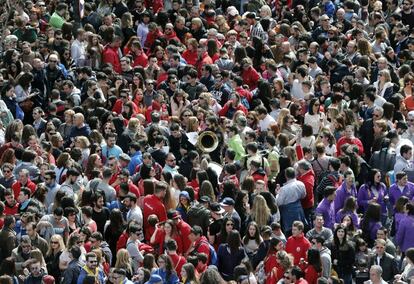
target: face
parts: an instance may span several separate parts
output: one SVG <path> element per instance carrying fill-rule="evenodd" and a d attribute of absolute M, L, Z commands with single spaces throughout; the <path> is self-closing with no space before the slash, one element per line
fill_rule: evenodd
<path fill-rule="evenodd" d="M 116 142 L 116 138 L 112 137 L 109 137 L 107 140 L 107 144 L 109 148 L 110 146 L 110 148 L 114 146 Z"/>
<path fill-rule="evenodd" d="M 381 173 L 377 172 L 379 173 L 376 173 L 374 177 L 374 181 L 377 183 L 381 182 Z"/>
<path fill-rule="evenodd" d="M 28 175 L 27 175 L 23 173 L 19 173 L 19 180 L 22 184 L 26 184 L 28 180 Z"/>
<path fill-rule="evenodd" d="M 292 226 L 292 227 L 292 236 L 296 237 L 297 236 L 302 232 L 297 228 L 298 227 Z"/>
<path fill-rule="evenodd" d="M 92 269 L 96 269 L 96 268 L 98 264 L 97 258 L 95 257 L 89 257 L 87 261 L 87 264 L 88 268 Z"/>
<path fill-rule="evenodd" d="M 399 181 L 398 179 L 398 185 L 401 186 L 405 187 L 407 185 L 408 181 L 408 176 L 406 176 L 402 177 Z"/>
<path fill-rule="evenodd" d="M 6 179 L 7 179 L 11 178 L 12 174 L 12 170 L 10 168 L 4 167 L 3 170 L 3 174 Z"/>
<path fill-rule="evenodd" d="M 50 242 L 52 249 L 59 249 L 60 245 L 59 246 L 59 241 L 56 239 L 52 239 Z"/>
<path fill-rule="evenodd" d="M 181 275 L 182 279 L 188 278 L 187 277 L 186 270 L 183 268 L 181 270 Z"/>
<path fill-rule="evenodd" d="M 21 191 L 18 196 L 18 200 L 21 204 L 22 203 L 28 199 L 28 196 L 25 195 L 23 191 Z"/>
<path fill-rule="evenodd" d="M 172 229 L 171 225 L 166 223 L 164 226 L 165 233 L 169 235 L 170 233 L 171 235 Z"/>
<path fill-rule="evenodd" d="M 12 195 L 9 195 L 5 196 L 6 203 L 9 204 L 13 204 L 15 201 L 14 196 Z"/>
<path fill-rule="evenodd" d="M 159 257 L 158 262 L 159 268 L 164 268 L 165 266 L 166 265 L 164 260 L 160 258 Z"/>
<path fill-rule="evenodd" d="M 30 266 L 30 271 L 33 276 L 39 276 L 41 273 L 41 264 L 39 263 L 35 263 L 31 265 Z"/>
<path fill-rule="evenodd" d="M 249 234 L 250 236 L 254 236 L 256 233 L 256 227 L 254 226 L 250 226 L 249 229 Z"/>
<path fill-rule="evenodd" d="M 322 216 L 317 216 L 315 220 L 315 226 L 320 228 L 321 227 L 323 226 L 324 222 L 324 220 Z"/>
<path fill-rule="evenodd" d="M 234 223 L 231 221 L 227 221 L 226 224 L 226 231 L 228 232 L 232 231 L 234 227 Z"/>
<path fill-rule="evenodd" d="M 343 239 L 345 235 L 345 231 L 343 229 L 339 229 L 337 232 L 337 236 L 339 239 Z"/>

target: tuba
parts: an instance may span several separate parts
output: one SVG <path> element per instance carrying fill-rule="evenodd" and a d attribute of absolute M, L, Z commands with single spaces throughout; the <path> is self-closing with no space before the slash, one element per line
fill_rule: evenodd
<path fill-rule="evenodd" d="M 206 132 L 202 132 L 198 137 L 197 141 L 197 145 L 200 150 L 205 153 L 209 153 L 214 151 L 218 146 L 219 143 L 217 135 L 214 132 L 210 131 L 204 131 Z"/>

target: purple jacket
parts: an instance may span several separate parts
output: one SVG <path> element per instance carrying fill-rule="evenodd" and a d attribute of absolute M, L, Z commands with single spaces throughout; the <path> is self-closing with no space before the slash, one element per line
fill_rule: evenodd
<path fill-rule="evenodd" d="M 382 226 L 381 222 L 376 222 L 370 221 L 369 224 L 370 237 L 373 241 L 377 239 L 377 232 Z"/>
<path fill-rule="evenodd" d="M 353 222 L 355 229 L 358 229 L 359 227 L 359 221 L 358 216 L 355 212 L 339 210 L 336 214 L 336 223 L 340 224 L 343 217 L 347 215 L 349 215 L 351 218 Z"/>
<path fill-rule="evenodd" d="M 399 225 L 402 219 L 407 216 L 406 213 L 395 213 L 394 216 L 395 228 L 395 232 L 397 232 L 399 227 Z"/>
<path fill-rule="evenodd" d="M 409 200 L 413 199 L 414 195 L 414 183 L 410 182 L 408 182 L 406 186 L 404 188 L 402 192 L 401 191 L 398 187 L 398 186 L 395 182 L 389 189 L 389 200 L 392 206 L 394 207 L 397 200 L 402 196 L 406 196 Z"/>
<path fill-rule="evenodd" d="M 396 233 L 395 242 L 400 248 L 402 252 L 404 252 L 409 248 L 414 247 L 414 216 L 410 215 L 407 215 L 401 219 L 398 230 Z"/>
<path fill-rule="evenodd" d="M 320 214 L 323 216 L 324 222 L 324 226 L 330 229 L 334 229 L 335 219 L 334 202 L 330 202 L 328 199 L 324 198 L 319 204 L 315 212 L 316 214 Z"/>
<path fill-rule="evenodd" d="M 355 185 L 352 186 L 349 193 L 346 188 L 346 181 L 344 181 L 341 186 L 337 189 L 336 193 L 336 197 L 334 203 L 335 203 L 334 208 L 335 206 L 335 213 L 336 213 L 341 209 L 342 209 L 347 198 L 351 196 L 357 197 L 357 191 Z"/>
<path fill-rule="evenodd" d="M 369 203 L 373 198 L 374 196 L 372 192 L 368 189 L 368 185 L 364 184 L 360 187 L 357 197 L 357 202 L 359 207 L 362 212 L 365 212 L 367 208 Z M 386 205 L 383 197 L 387 195 L 386 188 L 385 184 L 381 183 L 380 184 L 377 188 L 378 192 L 379 196 L 378 194 L 377 202 L 381 207 L 382 214 L 386 214 L 387 210 Z"/>

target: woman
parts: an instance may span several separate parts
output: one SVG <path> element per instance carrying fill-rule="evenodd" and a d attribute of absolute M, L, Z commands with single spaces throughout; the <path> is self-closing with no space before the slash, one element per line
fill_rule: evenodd
<path fill-rule="evenodd" d="M 140 267 L 137 273 L 135 277 L 134 275 L 133 281 L 135 278 L 135 284 L 145 284 L 150 278 L 151 273 L 150 272 L 149 270 L 143 267 Z"/>
<path fill-rule="evenodd" d="M 89 146 L 90 148 L 90 143 L 88 138 L 84 136 L 77 136 L 74 141 L 74 146 L 80 148 L 82 152 L 82 165 L 86 165 L 86 161 L 87 163 L 89 156 L 90 158 L 90 151 Z"/>
<path fill-rule="evenodd" d="M 187 99 L 188 95 L 183 91 L 181 90 L 177 90 L 172 97 L 170 103 L 171 111 L 171 115 L 174 116 L 180 117 L 181 113 L 190 105 L 190 101 Z"/>
<path fill-rule="evenodd" d="M 322 269 L 322 265 L 321 261 L 320 252 L 318 249 L 314 249 L 312 248 L 308 250 L 307 255 L 307 264 L 305 269 L 303 270 L 305 274 L 305 280 L 310 284 L 315 284 L 317 283 L 317 279 L 321 276 Z"/>
<path fill-rule="evenodd" d="M 0 266 L 0 274 L 1 276 L 5 276 L 6 275 L 11 277 L 13 281 L 12 280 L 12 284 L 19 284 L 19 280 L 16 275 L 16 270 L 15 259 L 12 257 L 6 257 L 2 262 Z"/>
<path fill-rule="evenodd" d="M 198 43 L 196 39 L 193 38 L 188 40 L 186 45 L 187 47 L 187 49 L 183 52 L 182 57 L 186 60 L 187 64 L 194 65 L 195 67 L 198 59 L 197 49 L 198 47 Z"/>
<path fill-rule="evenodd" d="M 381 223 L 385 224 L 387 216 L 387 212 L 386 201 L 388 198 L 387 188 L 385 184 L 381 182 L 381 174 L 380 170 L 376 169 L 371 169 L 365 183 L 359 189 L 357 197 L 358 205 L 360 212 L 366 212 L 370 202 L 375 202 L 381 206 Z"/>
<path fill-rule="evenodd" d="M 352 284 L 352 277 L 353 267 L 355 259 L 355 250 L 352 242 L 347 239 L 347 233 L 346 229 L 341 225 L 335 229 L 334 235 L 334 239 L 331 250 L 331 254 L 333 267 L 338 274 L 339 277 L 344 280 L 344 284 Z"/>
<path fill-rule="evenodd" d="M 24 112 L 23 111 L 19 105 L 16 99 L 16 96 L 14 87 L 12 83 L 7 83 L 2 89 L 1 93 L 1 97 L 3 101 L 4 101 L 6 105 L 8 110 L 10 110 L 11 114 L 12 114 L 14 119 L 18 119 L 23 120 L 24 116 Z"/>
<path fill-rule="evenodd" d="M 158 261 L 157 261 L 159 268 L 154 271 L 153 274 L 159 275 L 163 279 L 163 283 L 166 284 L 178 284 L 179 280 L 177 275 L 174 269 L 173 264 L 171 258 L 167 255 L 163 254 L 158 257 Z"/>
<path fill-rule="evenodd" d="M 396 232 L 395 243 L 397 245 L 400 247 L 401 252 L 406 253 L 407 253 L 410 248 L 414 247 L 414 244 L 412 236 L 413 231 L 414 227 L 414 207 L 413 203 L 409 203 L 406 205 L 406 209 L 407 215 L 403 218 L 402 219 L 399 224 L 398 231 Z"/>
<path fill-rule="evenodd" d="M 180 214 L 183 221 L 187 222 L 187 214 L 190 208 L 191 204 L 191 199 L 189 193 L 186 191 L 181 191 L 179 195 L 179 202 L 176 208 L 176 209 Z M 202 195 L 200 196 L 205 196 L 203 195 Z"/>
<path fill-rule="evenodd" d="M 223 278 L 224 280 L 228 281 L 233 280 L 233 272 L 235 267 L 240 264 L 242 260 L 246 255 L 244 250 L 241 246 L 241 241 L 239 232 L 235 230 L 231 230 L 227 237 L 227 242 L 220 245 L 217 252 L 218 264 L 218 270 Z"/>
<path fill-rule="evenodd" d="M 117 242 L 123 231 L 125 227 L 122 212 L 117 208 L 116 208 L 112 210 L 110 214 L 109 219 L 105 225 L 104 234 L 104 238 L 107 242 L 111 250 L 112 251 L 116 251 L 117 246 Z M 112 263 L 116 263 L 116 256 L 114 253 Z"/>
<path fill-rule="evenodd" d="M 373 202 L 368 204 L 368 206 L 364 214 L 363 218 L 361 222 L 362 235 L 363 237 L 367 242 L 370 247 L 372 247 L 374 243 L 377 236 L 377 233 L 378 229 L 382 227 L 381 220 L 381 207 L 382 206 L 377 203 Z"/>
<path fill-rule="evenodd" d="M 355 184 L 355 179 L 354 175 L 352 171 L 349 170 L 344 173 L 344 180 L 341 185 L 336 191 L 335 204 L 334 209 L 335 207 L 335 213 L 336 213 L 341 209 L 342 209 L 347 199 L 348 198 L 352 196 L 356 199 L 357 195 L 357 190 Z"/>
<path fill-rule="evenodd" d="M 260 195 L 257 195 L 254 199 L 251 214 L 249 219 L 256 222 L 259 228 L 263 228 L 263 226 L 270 225 L 273 221 L 272 215 L 264 197 Z"/>
<path fill-rule="evenodd" d="M 68 169 L 72 166 L 73 162 L 69 153 L 65 152 L 63 152 L 58 158 L 56 162 L 56 166 L 55 170 L 56 174 L 56 181 L 58 184 L 62 184 L 64 181 L 66 177 L 66 173 Z"/>
<path fill-rule="evenodd" d="M 287 135 L 289 140 L 289 145 L 291 146 L 295 144 L 298 136 L 298 129 L 294 124 L 296 120 L 295 119 L 292 115 L 289 114 L 284 117 L 281 126 L 281 133 L 283 133 Z"/>
<path fill-rule="evenodd" d="M 263 238 L 260 235 L 260 231 L 258 226 L 257 223 L 256 223 L 252 221 L 248 224 L 247 229 L 247 234 L 244 236 L 243 241 L 243 246 L 248 257 L 251 258 L 255 255 L 258 249 L 260 244 L 263 242 Z"/>
<path fill-rule="evenodd" d="M 377 91 L 377 95 L 384 98 L 384 99 L 388 101 L 394 93 L 393 89 L 394 87 L 393 83 L 391 81 L 391 77 L 390 72 L 386 69 L 379 71 L 378 76 L 378 80 L 374 83 L 374 87 L 375 87 Z"/>
<path fill-rule="evenodd" d="M 64 215 L 68 220 L 69 230 L 69 234 L 71 234 L 78 231 L 80 227 L 80 222 L 78 219 L 77 215 L 78 211 L 73 207 L 66 207 L 64 210 Z"/>
<path fill-rule="evenodd" d="M 61 271 L 63 271 L 67 269 L 71 260 L 72 260 L 71 257 L 70 252 L 73 247 L 76 246 L 80 247 L 81 251 L 82 251 L 82 255 L 80 259 L 83 263 L 85 261 L 85 257 L 86 251 L 82 245 L 81 247 L 82 244 L 80 237 L 78 233 L 73 233 L 75 234 L 70 235 L 69 239 L 67 243 L 67 247 L 63 251 L 59 258 L 59 267 Z"/>
<path fill-rule="evenodd" d="M 151 235 L 150 243 L 155 247 L 159 254 L 163 253 L 165 249 L 165 244 L 168 240 L 173 239 L 177 242 L 177 253 L 180 254 L 184 253 L 183 250 L 183 245 L 181 236 L 178 234 L 177 229 L 173 221 L 174 220 L 169 219 L 163 224 L 157 224 L 154 232 L 152 236 Z"/>
<path fill-rule="evenodd" d="M 132 265 L 131 263 L 131 259 L 127 250 L 125 249 L 120 249 L 116 254 L 116 259 L 115 268 L 120 268 L 125 270 L 127 274 L 126 275 L 128 279 L 131 279 L 133 275 Z"/>
<path fill-rule="evenodd" d="M 283 274 L 278 271 L 273 271 L 274 268 L 277 268 L 277 270 L 283 270 L 283 264 L 288 263 L 287 255 L 283 250 L 283 243 L 280 239 L 273 238 L 270 239 L 269 248 L 266 256 L 263 261 L 264 277 L 266 280 L 265 284 L 271 284 L 275 283 L 282 278 Z M 291 260 L 288 268 L 293 264 Z M 285 254 L 279 254 L 282 250 Z"/>
<path fill-rule="evenodd" d="M 395 204 L 394 210 L 393 223 L 392 221 L 391 233 L 390 235 L 394 237 L 396 233 L 398 230 L 400 221 L 406 216 L 406 204 L 410 203 L 409 202 L 409 200 L 406 196 L 403 196 L 399 197 Z"/>
<path fill-rule="evenodd" d="M 86 165 L 85 174 L 89 181 L 90 179 L 91 181 L 93 169 L 94 170 L 97 169 L 101 169 L 103 165 L 102 166 L 102 161 L 101 157 L 97 154 L 93 154 L 89 156 Z"/>
<path fill-rule="evenodd" d="M 64 112 L 64 123 L 63 123 L 58 127 L 58 131 L 61 135 L 66 142 L 68 140 L 73 127 L 73 117 L 75 113 L 72 109 L 69 109 Z"/>
<path fill-rule="evenodd" d="M 195 269 L 194 265 L 190 263 L 187 263 L 182 266 L 181 273 L 182 283 L 185 284 L 199 284 L 199 282 L 197 278 L 195 273 Z"/>
<path fill-rule="evenodd" d="M 345 216 L 350 216 L 355 227 L 358 228 L 359 226 L 359 221 L 358 216 L 356 212 L 357 206 L 356 198 L 354 196 L 350 196 L 345 199 L 345 201 L 343 207 L 336 213 L 336 217 L 335 219 L 336 223 L 341 223 L 341 222 Z"/>
<path fill-rule="evenodd" d="M 158 267 L 156 262 L 155 259 L 154 255 L 149 253 L 145 255 L 143 260 L 142 263 L 142 267 L 150 271 L 151 273 L 152 274 Z"/>
<path fill-rule="evenodd" d="M 405 262 L 404 260 L 405 265 L 401 274 L 395 275 L 395 279 L 397 282 L 395 283 L 402 283 L 399 281 L 405 281 L 403 282 L 409 283 L 410 280 L 414 279 L 414 248 L 408 248 L 405 254 Z"/>
<path fill-rule="evenodd" d="M 317 135 L 324 125 L 325 118 L 325 114 L 321 112 L 320 111 L 320 104 L 319 99 L 315 98 L 314 98 L 310 100 L 308 112 L 305 115 L 304 124 L 307 124 L 311 126 L 313 131 L 313 135 Z"/>
<path fill-rule="evenodd" d="M 56 234 L 51 237 L 49 249 L 46 255 L 45 259 L 47 266 L 48 273 L 54 277 L 56 279 L 61 279 L 61 271 L 59 267 L 59 259 L 62 253 L 65 249 L 63 238 L 59 235 L 56 235 Z"/>

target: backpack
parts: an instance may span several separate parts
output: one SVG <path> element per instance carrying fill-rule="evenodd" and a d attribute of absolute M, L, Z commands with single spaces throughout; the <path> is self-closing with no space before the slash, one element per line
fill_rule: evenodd
<path fill-rule="evenodd" d="M 209 242 L 205 241 L 201 241 L 199 245 L 193 249 L 192 254 L 197 252 L 198 247 L 203 243 L 204 243 L 208 244 L 210 252 L 210 258 L 209 265 L 213 265 L 217 266 L 218 262 L 218 259 L 217 254 L 214 248 Z"/>

